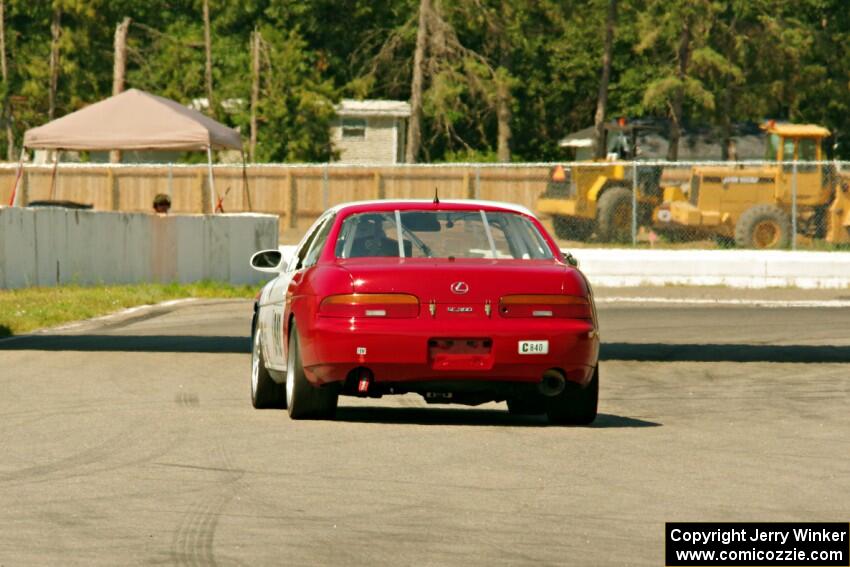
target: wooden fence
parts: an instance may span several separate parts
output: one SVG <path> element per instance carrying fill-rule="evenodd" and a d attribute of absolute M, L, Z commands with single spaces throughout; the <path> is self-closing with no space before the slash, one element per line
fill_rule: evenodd
<path fill-rule="evenodd" d="M 254 211 L 280 215 L 281 241 L 290 241 L 305 230 L 324 210 L 338 203 L 357 200 L 405 198 L 431 199 L 437 189 L 441 199 L 477 198 L 515 203 L 534 209 L 536 199 L 545 188 L 549 173 L 547 166 L 410 165 L 362 167 L 330 165 L 254 165 L 246 168 L 247 190 L 241 167 L 219 165 L 214 167 L 214 186 L 226 212 Z M 21 206 L 36 200 L 53 198 L 92 204 L 97 210 L 151 211 L 154 196 L 160 192 L 171 196 L 173 213 L 209 213 L 211 206 L 208 172 L 206 165 L 157 165 L 153 166 L 60 164 L 51 193 L 52 167 L 26 165 L 19 186 Z M 8 204 L 17 169 L 12 163 L 0 167 L 0 204 Z"/>

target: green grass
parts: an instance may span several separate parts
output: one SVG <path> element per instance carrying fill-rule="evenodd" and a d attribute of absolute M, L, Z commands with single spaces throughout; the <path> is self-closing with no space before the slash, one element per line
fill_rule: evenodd
<path fill-rule="evenodd" d="M 95 286 L 87 287 L 74 285 L 45 288 L 27 288 L 15 290 L 0 290 L 0 338 L 32 331 L 37 329 L 104 315 L 130 307 L 183 298 L 253 298 L 259 288 L 254 286 L 237 286 L 213 282 L 202 282 L 193 284 L 148 284 Z"/>

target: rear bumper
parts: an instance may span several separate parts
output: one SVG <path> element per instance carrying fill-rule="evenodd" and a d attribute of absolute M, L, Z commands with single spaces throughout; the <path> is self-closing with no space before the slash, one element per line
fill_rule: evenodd
<path fill-rule="evenodd" d="M 400 383 L 442 381 L 464 381 L 538 383 L 546 370 L 556 368 L 562 370 L 569 381 L 586 385 L 598 360 L 599 338 L 591 322 L 583 320 L 546 320 L 506 319 L 495 316 L 491 319 L 443 320 L 426 318 L 353 321 L 347 319 L 318 317 L 308 327 L 299 326 L 303 362 L 308 379 L 317 385 L 344 381 L 352 370 L 362 367 L 370 369 L 376 383 Z M 489 353 L 483 356 L 435 359 L 429 347 L 429 339 L 485 339 L 490 341 Z M 548 354 L 518 354 L 518 341 L 537 341 L 548 340 Z"/>

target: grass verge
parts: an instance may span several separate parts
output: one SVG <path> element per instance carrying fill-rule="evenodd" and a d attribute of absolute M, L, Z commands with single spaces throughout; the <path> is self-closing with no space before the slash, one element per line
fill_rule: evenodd
<path fill-rule="evenodd" d="M 130 307 L 183 298 L 254 298 L 259 286 L 238 286 L 214 282 L 200 282 L 192 284 L 147 284 L 96 286 L 66 286 L 46 288 L 28 288 L 13 290 L 0 290 L 0 338 L 32 331 L 37 329 L 104 315 Z"/>

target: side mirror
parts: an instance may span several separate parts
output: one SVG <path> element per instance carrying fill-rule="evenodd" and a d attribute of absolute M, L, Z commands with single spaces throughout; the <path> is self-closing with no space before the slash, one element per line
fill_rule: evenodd
<path fill-rule="evenodd" d="M 286 264 L 283 255 L 280 250 L 272 249 L 268 249 L 257 252 L 253 254 L 250 260 L 250 264 L 252 268 L 260 272 L 271 273 L 279 273 L 285 268 Z"/>
<path fill-rule="evenodd" d="M 578 260 L 570 253 L 568 252 L 564 252 L 564 257 L 566 261 L 569 265 L 573 267 L 578 268 L 579 264 Z"/>

